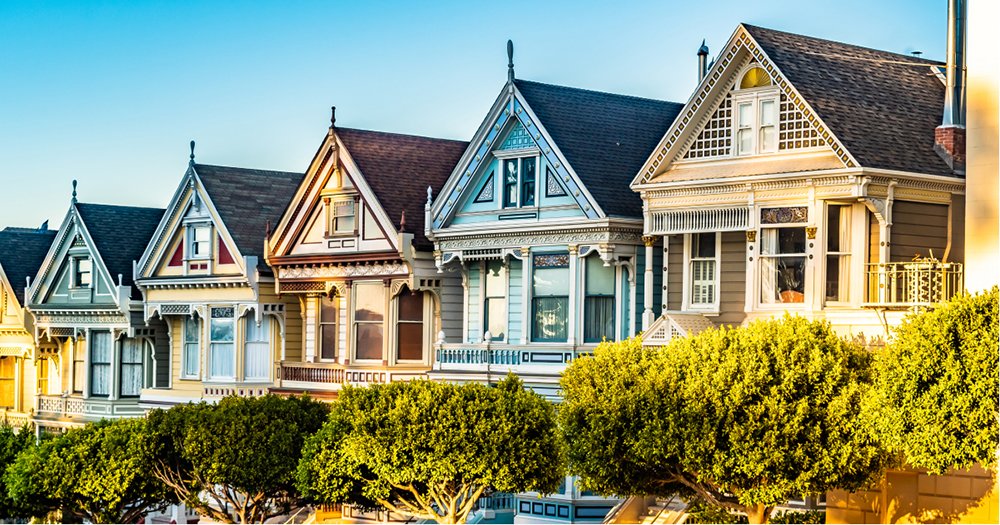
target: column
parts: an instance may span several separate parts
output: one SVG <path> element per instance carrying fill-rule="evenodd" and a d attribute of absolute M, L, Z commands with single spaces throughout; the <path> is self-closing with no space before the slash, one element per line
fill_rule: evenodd
<path fill-rule="evenodd" d="M 527 344 L 530 339 L 532 328 L 530 294 L 532 282 L 533 261 L 532 261 L 529 247 L 521 247 L 522 267 L 522 323 L 521 344 Z"/>
<path fill-rule="evenodd" d="M 644 279 L 643 304 L 644 310 L 642 316 L 642 331 L 647 330 L 654 320 L 653 307 L 653 248 L 655 241 L 655 237 L 650 235 L 644 235 L 642 240 L 645 247 L 644 266 Z M 664 266 L 666 266 L 666 260 L 664 260 Z"/>
<path fill-rule="evenodd" d="M 579 267 L 578 246 L 574 244 L 568 245 L 569 257 L 569 290 L 568 313 L 567 336 L 567 343 L 571 345 L 575 344 L 576 337 L 577 318 L 579 310 L 578 306 L 579 300 Z"/>

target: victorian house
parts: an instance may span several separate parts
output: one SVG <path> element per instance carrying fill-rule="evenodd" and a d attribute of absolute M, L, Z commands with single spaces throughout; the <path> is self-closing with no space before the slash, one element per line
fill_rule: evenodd
<path fill-rule="evenodd" d="M 268 226 L 279 219 L 303 174 L 198 164 L 194 160 L 194 145 L 193 141 L 190 163 L 161 219 L 151 232 L 135 267 L 135 280 L 144 297 L 144 321 L 165 323 L 169 349 L 152 364 L 163 381 L 142 390 L 141 401 L 145 409 L 198 400 L 213 401 L 227 395 L 260 395 L 268 392 L 277 379 L 276 364 L 283 359 L 299 359 L 301 326 L 298 301 L 280 298 L 274 292 L 274 278 L 262 255 Z"/>
<path fill-rule="evenodd" d="M 843 334 L 882 339 L 911 307 L 935 304 L 962 290 L 964 184 L 962 158 L 955 154 L 956 135 L 952 127 L 942 126 L 946 76 L 942 63 L 741 24 L 710 66 L 705 48 L 700 53 L 700 84 L 630 185 L 644 199 L 644 233 L 656 239 L 655 250 L 662 253 L 663 316 L 649 327 L 643 342 L 658 346 L 673 337 L 720 324 L 734 325 L 787 312 L 827 320 Z"/>
<path fill-rule="evenodd" d="M 515 79 L 511 59 L 506 83 L 427 214 L 425 227 L 435 246 L 435 260 L 441 276 L 458 275 L 463 283 L 459 330 L 435 344 L 437 356 L 431 376 L 437 380 L 495 382 L 513 372 L 535 391 L 557 401 L 559 375 L 575 357 L 592 352 L 600 342 L 627 339 L 660 312 L 660 265 L 660 252 L 644 247 L 642 201 L 626 189 L 629 182 L 676 116 L 681 104 Z M 579 490 L 571 476 L 556 495 L 517 495 L 515 522 L 600 521 L 614 502 Z"/>
<path fill-rule="evenodd" d="M 301 310 L 301 354 L 285 356 L 280 365 L 279 391 L 335 396 L 343 384 L 369 384 L 425 377 L 433 362 L 432 344 L 442 337 L 458 338 L 461 325 L 461 289 L 457 276 L 437 274 L 431 244 L 424 234 L 424 212 L 430 198 L 429 191 L 438 191 L 467 146 L 466 142 L 337 127 L 332 123 L 293 198 L 267 241 L 266 256 L 275 273 L 275 291 L 292 300 Z"/>
<path fill-rule="evenodd" d="M 16 427 L 30 424 L 30 415 L 35 406 L 36 392 L 48 392 L 49 361 L 45 359 L 39 360 L 39 352 L 36 342 L 32 316 L 24 308 L 26 291 L 30 280 L 36 275 L 57 232 L 47 229 L 47 223 L 37 229 L 8 227 L 0 231 L 0 422 Z M 37 362 L 43 366 L 36 367 Z"/>
<path fill-rule="evenodd" d="M 39 430 L 64 428 L 102 419 L 142 415 L 138 398 L 143 388 L 162 385 L 166 379 L 155 367 L 155 362 L 166 354 L 166 335 L 160 323 L 146 323 L 143 316 L 141 296 L 132 279 L 132 265 L 140 256 L 163 213 L 162 209 L 80 203 L 76 201 L 75 181 L 72 204 L 49 248 L 25 297 L 25 303 L 34 320 L 34 339 L 37 343 L 35 359 L 37 393 L 33 421 Z"/>

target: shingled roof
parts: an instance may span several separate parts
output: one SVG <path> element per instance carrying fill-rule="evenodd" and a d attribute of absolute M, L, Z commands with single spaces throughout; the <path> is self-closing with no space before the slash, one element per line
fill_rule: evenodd
<path fill-rule="evenodd" d="M 351 156 L 360 169 L 365 181 L 371 188 L 395 227 L 399 231 L 402 214 L 405 210 L 406 224 L 405 231 L 414 234 L 413 245 L 421 249 L 432 249 L 433 245 L 424 235 L 424 208 L 427 198 L 427 186 L 432 187 L 435 196 L 439 192 L 467 147 L 469 142 L 337 127 L 336 132 Z"/>
<path fill-rule="evenodd" d="M 122 276 L 122 285 L 130 287 L 133 283 L 133 262 L 141 258 L 164 213 L 164 209 L 84 203 L 75 204 L 81 219 L 95 244 L 95 248 L 116 285 L 119 274 Z M 133 287 L 132 296 L 137 298 L 137 290 Z"/>
<path fill-rule="evenodd" d="M 746 29 L 791 83 L 796 88 L 863 167 L 877 168 L 943 175 L 952 175 L 950 168 L 933 150 L 935 128 L 941 124 L 945 87 L 931 69 L 944 64 L 911 56 L 872 49 L 744 24 Z"/>
<path fill-rule="evenodd" d="M 638 194 L 628 190 L 630 182 L 683 108 L 683 104 L 651 99 L 547 84 L 517 79 L 515 85 L 587 189 L 608 216 L 642 217 L 642 202 Z"/>
<path fill-rule="evenodd" d="M 0 264 L 20 304 L 24 306 L 24 293 L 27 277 L 34 279 L 45 257 L 56 234 L 55 230 L 43 229 L 34 229 L 9 227 L 0 231 Z"/>
<path fill-rule="evenodd" d="M 268 270 L 264 257 L 263 249 L 268 221 L 273 225 L 277 224 L 304 177 L 303 173 L 261 170 L 201 164 L 195 164 L 194 169 L 242 256 L 258 256 L 258 268 Z"/>

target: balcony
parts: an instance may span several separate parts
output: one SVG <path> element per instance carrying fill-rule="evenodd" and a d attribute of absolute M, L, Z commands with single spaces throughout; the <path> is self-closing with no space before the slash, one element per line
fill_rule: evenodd
<path fill-rule="evenodd" d="M 919 260 L 910 262 L 873 263 L 867 264 L 866 273 L 867 290 L 864 306 L 880 308 L 908 308 L 929 307 L 946 301 L 964 290 L 964 280 L 963 265 L 959 263 L 948 263 L 931 260 Z"/>
<path fill-rule="evenodd" d="M 36 419 L 46 419 L 50 420 L 69 419 L 84 421 L 94 421 L 106 418 L 137 417 L 144 414 L 144 410 L 139 407 L 139 398 L 130 398 L 114 400 L 103 398 L 92 398 L 86 399 L 75 396 L 49 395 L 39 395 L 36 399 Z"/>
<path fill-rule="evenodd" d="M 405 368 L 395 369 L 379 368 L 375 369 L 337 363 L 281 362 L 278 369 L 279 388 L 294 390 L 335 392 L 341 390 L 345 384 L 357 386 L 376 384 L 382 384 L 394 381 L 408 380 L 426 377 L 426 368 Z"/>
<path fill-rule="evenodd" d="M 581 348 L 573 345 L 510 345 L 492 344 L 442 344 L 437 348 L 433 374 L 440 376 L 452 372 L 460 374 L 481 374 L 486 376 L 501 377 L 510 372 L 520 375 L 548 376 L 558 382 L 558 377 L 568 364 L 578 356 L 587 355 L 593 351 L 592 347 Z"/>

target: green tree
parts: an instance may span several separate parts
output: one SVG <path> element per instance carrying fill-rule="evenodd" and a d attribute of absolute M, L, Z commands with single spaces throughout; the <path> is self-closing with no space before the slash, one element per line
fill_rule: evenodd
<path fill-rule="evenodd" d="M 996 446 L 1000 439 L 997 407 L 1000 402 L 998 365 L 1000 330 L 1000 293 L 995 286 L 991 291 L 974 295 L 961 295 L 939 308 L 908 316 L 895 332 L 893 339 L 877 359 L 877 383 L 884 407 L 885 438 L 893 450 L 898 451 L 909 465 L 940 473 L 951 467 L 966 468 L 977 463 L 989 468 L 996 466 Z"/>
<path fill-rule="evenodd" d="M 164 485 L 149 475 L 152 462 L 144 445 L 144 421 L 140 419 L 125 419 L 112 422 L 104 421 L 69 430 L 64 434 L 47 439 L 39 445 L 24 449 L 6 471 L 5 481 L 14 504 L 26 509 L 35 517 L 43 517 L 50 512 L 60 511 L 64 520 L 98 523 L 134 523 L 150 512 L 164 509 L 172 500 L 170 493 Z"/>
<path fill-rule="evenodd" d="M 444 523 L 464 523 L 479 497 L 487 490 L 507 492 L 539 491 L 545 493 L 556 490 L 564 474 L 564 454 L 556 427 L 554 405 L 525 387 L 512 375 L 493 387 L 481 384 L 459 385 L 426 381 L 401 382 L 367 388 L 345 388 L 321 431 L 307 442 L 298 474 L 301 490 L 320 501 L 382 507 L 407 516 Z"/>
<path fill-rule="evenodd" d="M 781 319 L 755 321 L 746 327 L 710 329 L 691 337 L 676 339 L 662 349 L 643 349 L 639 338 L 600 346 L 593 356 L 575 360 L 561 378 L 564 399 L 559 416 L 569 449 L 570 472 L 580 475 L 585 486 L 604 494 L 666 496 L 678 493 L 746 514 L 751 523 L 766 523 L 774 506 L 799 495 L 821 493 L 833 488 L 857 488 L 875 479 L 883 470 L 887 456 L 878 441 L 871 404 L 871 355 L 863 348 L 840 338 L 824 323 L 787 316 Z"/>
<path fill-rule="evenodd" d="M 35 442 L 34 433 L 26 426 L 19 429 L 3 423 L 0 427 L 0 477 L 21 452 L 33 446 Z M 9 495 L 5 482 L 0 488 L 0 519 L 10 520 L 29 517 L 31 512 L 14 503 Z"/>
<path fill-rule="evenodd" d="M 179 405 L 166 410 L 154 410 L 148 416 L 150 453 L 156 458 L 152 472 L 155 477 L 170 487 L 178 499 L 204 516 L 224 523 L 261 523 L 271 518 L 286 515 L 302 508 L 306 503 L 295 488 L 295 474 L 305 438 L 320 429 L 327 415 L 327 405 L 304 397 L 283 397 L 268 395 L 260 397 L 226 397 L 216 405 L 203 403 Z"/>

